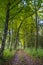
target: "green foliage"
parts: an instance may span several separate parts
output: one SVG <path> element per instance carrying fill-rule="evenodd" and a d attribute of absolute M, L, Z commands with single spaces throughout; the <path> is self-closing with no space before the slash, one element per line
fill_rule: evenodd
<path fill-rule="evenodd" d="M 11 50 L 7 49 L 5 51 L 4 49 L 3 58 L 5 59 L 9 59 L 15 54 L 15 50 L 9 51 Z"/>
<path fill-rule="evenodd" d="M 8 1 L 10 2 L 10 7 L 9 8 L 10 9 L 9 15 L 10 14 L 10 16 L 9 16 L 8 30 L 10 29 L 12 31 L 14 32 L 10 35 L 11 38 L 10 38 L 9 46 L 11 41 L 12 41 L 12 37 L 14 42 L 14 45 L 13 42 L 12 42 L 13 47 L 15 45 L 15 40 L 17 35 L 17 32 L 19 33 L 19 37 L 18 38 L 19 38 L 19 41 L 21 41 L 21 43 L 23 42 L 23 45 L 28 46 L 29 47 L 30 45 L 32 46 L 35 45 L 35 44 L 32 43 L 35 43 L 36 40 L 35 39 L 36 36 L 35 36 L 36 28 L 35 27 L 36 26 L 35 19 L 34 19 L 34 14 L 35 14 L 35 6 L 36 4 L 34 3 L 34 1 L 36 2 L 35 0 L 25 0 L 27 5 L 24 4 L 24 2 L 21 1 L 21 0 L 5 0 L 3 1 L 3 0 L 0 0 L 0 31 L 1 31 L 1 36 L 0 37 L 2 37 L 3 36 L 3 34 L 5 34 L 5 33 L 3 33 L 4 27 L 5 26 L 5 21 L 6 21 L 6 10 L 7 10 L 7 3 L 8 3 Z M 43 49 L 40 49 L 39 47 L 37 51 L 35 50 L 35 48 L 34 49 L 33 48 L 32 49 L 31 48 L 27 52 L 28 52 L 34 56 L 38 56 L 40 57 L 43 56 L 43 52 L 42 51 Z M 4 57 L 6 59 L 6 58 L 10 58 L 11 56 L 13 56 L 14 53 L 14 50 L 13 51 L 9 51 L 8 49 L 4 50 Z M 38 9 L 37 11 L 38 11 L 39 13 L 38 14 L 40 18 L 40 15 L 39 14 L 40 14 L 39 9 L 41 7 L 42 0 L 37 0 L 38 5 L 36 7 Z M 7 40 L 8 41 L 9 38 L 9 35 L 8 35 L 8 38 L 6 38 Z M 18 32 L 18 28 L 19 28 L 19 32 Z M 0 40 L 0 44 L 2 40 Z M 21 24 L 21 21 L 22 21 L 22 24 Z M 43 17 L 41 17 L 42 19 Z M 20 29 L 19 26 L 20 26 Z M 20 24 L 21 24 L 21 25 Z M 1 38 L 0 39 L 1 39 Z M 22 38 L 22 39 L 21 38 Z M 21 40 L 22 40 L 22 41 Z M 7 46 L 7 45 L 6 46 Z M 32 52 L 33 51 L 33 52 Z M 41 52 L 41 53 L 40 53 Z"/>
<path fill-rule="evenodd" d="M 37 50 L 37 52 L 35 48 L 26 48 L 25 50 L 27 54 L 28 52 L 28 55 L 38 58 L 43 58 L 43 49 L 39 47 Z"/>

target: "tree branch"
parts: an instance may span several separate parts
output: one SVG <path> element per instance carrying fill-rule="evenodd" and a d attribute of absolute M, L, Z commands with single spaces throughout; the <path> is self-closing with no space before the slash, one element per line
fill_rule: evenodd
<path fill-rule="evenodd" d="M 11 10 L 17 5 L 22 1 L 20 1 L 18 2 L 9 9 Z"/>
<path fill-rule="evenodd" d="M 21 10 L 23 10 L 24 7 L 22 7 L 22 8 L 13 15 L 15 16 L 13 16 L 8 20 L 10 20 L 16 16 L 17 14 L 21 12 Z"/>

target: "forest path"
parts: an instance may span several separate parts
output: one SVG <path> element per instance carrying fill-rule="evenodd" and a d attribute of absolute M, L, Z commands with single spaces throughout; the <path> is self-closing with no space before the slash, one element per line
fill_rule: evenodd
<path fill-rule="evenodd" d="M 17 51 L 15 55 L 11 61 L 11 65 L 43 65 L 43 63 L 39 63 L 41 62 L 37 59 L 37 61 L 34 61 L 31 57 L 27 55 L 27 53 L 22 50 L 18 50 L 20 51 Z"/>

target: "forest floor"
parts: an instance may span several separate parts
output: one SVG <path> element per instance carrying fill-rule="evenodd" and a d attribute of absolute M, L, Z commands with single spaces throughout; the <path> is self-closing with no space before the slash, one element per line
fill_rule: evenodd
<path fill-rule="evenodd" d="M 15 53 L 15 57 L 14 55 L 13 58 L 6 64 L 2 64 L 5 65 L 43 65 L 43 60 L 41 60 L 37 58 L 35 59 L 34 57 L 34 59 L 24 51 L 23 50 L 19 50 Z"/>

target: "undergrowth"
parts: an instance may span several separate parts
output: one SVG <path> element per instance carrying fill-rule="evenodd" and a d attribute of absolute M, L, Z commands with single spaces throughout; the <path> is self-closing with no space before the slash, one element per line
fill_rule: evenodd
<path fill-rule="evenodd" d="M 0 59 L 0 63 L 2 61 L 7 61 L 11 59 L 14 55 L 15 54 L 15 50 L 10 51 L 9 49 L 5 49 L 3 55 L 4 56 Z"/>
<path fill-rule="evenodd" d="M 35 48 L 25 48 L 26 53 L 27 53 L 32 56 L 35 57 L 39 58 L 43 58 L 43 49 L 39 47 L 37 50 L 37 52 Z"/>

